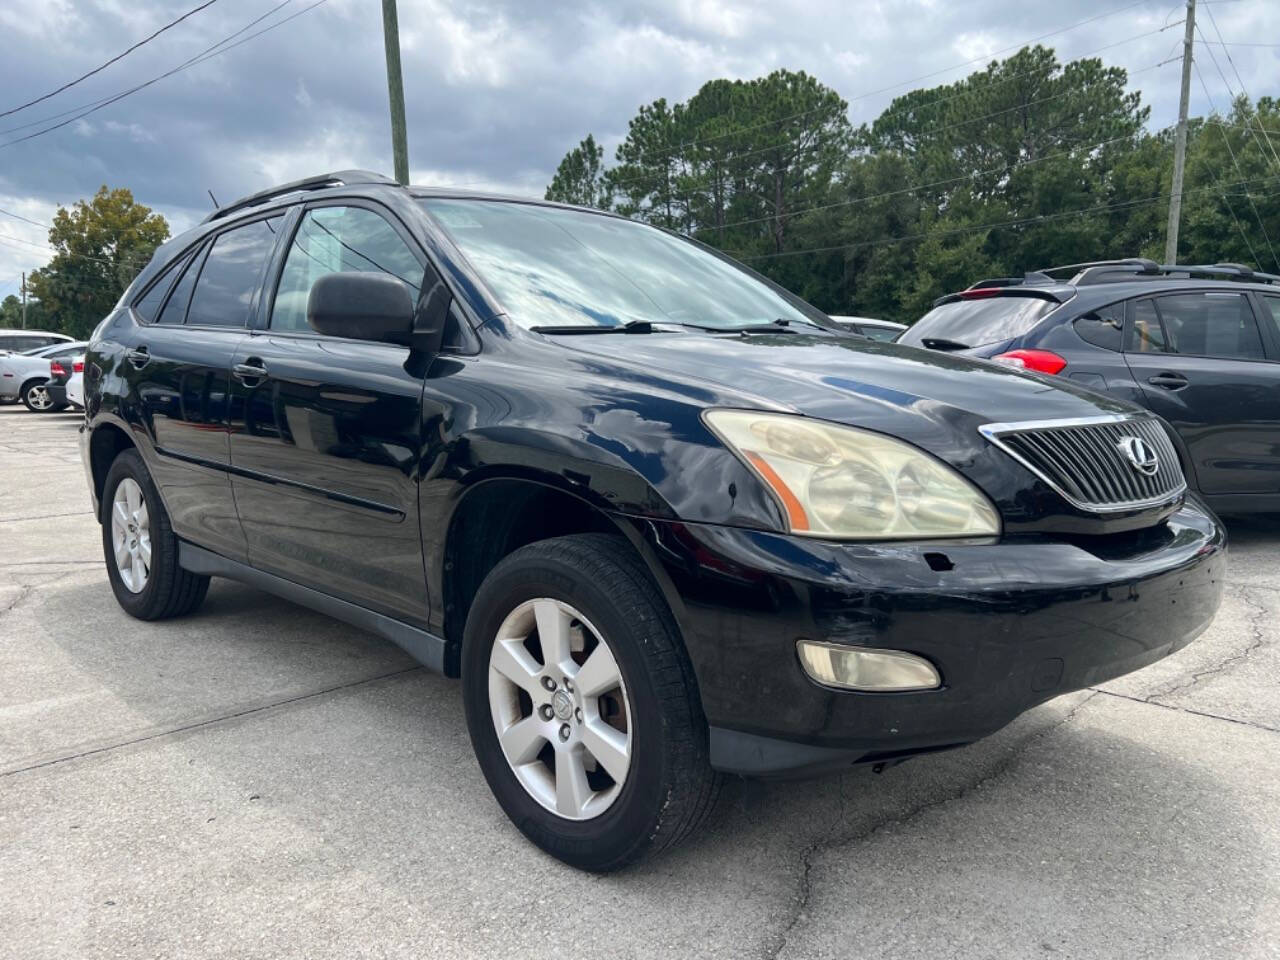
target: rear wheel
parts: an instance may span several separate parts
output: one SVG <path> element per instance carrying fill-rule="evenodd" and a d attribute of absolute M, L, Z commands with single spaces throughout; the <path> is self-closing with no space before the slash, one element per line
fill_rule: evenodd
<path fill-rule="evenodd" d="M 542 541 L 517 550 L 495 567 L 478 590 L 467 623 L 461 667 L 468 724 L 478 761 L 500 805 L 520 830 L 543 850 L 576 867 L 601 871 L 618 869 L 678 842 L 700 824 L 711 809 L 720 780 L 708 764 L 707 730 L 688 658 L 669 610 L 645 569 L 621 538 L 593 533 Z"/>
<path fill-rule="evenodd" d="M 152 620 L 184 615 L 195 610 L 207 594 L 210 578 L 184 570 L 178 564 L 178 543 L 156 488 L 139 454 L 133 449 L 122 451 L 112 464 L 105 481 L 102 503 L 102 531 L 104 551 L 110 582 L 118 602 L 126 612 L 139 619 Z"/>

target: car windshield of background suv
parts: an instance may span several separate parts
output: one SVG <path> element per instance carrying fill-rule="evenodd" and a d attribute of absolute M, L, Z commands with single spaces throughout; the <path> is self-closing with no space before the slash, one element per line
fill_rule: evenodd
<path fill-rule="evenodd" d="M 823 327 L 816 310 L 811 313 L 748 272 L 690 242 L 653 227 L 610 216 L 511 201 L 434 199 L 423 200 L 424 206 L 492 288 L 508 314 L 522 326 L 618 327 L 633 322 L 669 323 L 729 329 L 784 320 L 788 326 Z"/>

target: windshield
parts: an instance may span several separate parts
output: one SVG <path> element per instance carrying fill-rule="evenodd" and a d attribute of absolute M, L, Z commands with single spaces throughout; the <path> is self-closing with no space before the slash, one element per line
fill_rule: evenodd
<path fill-rule="evenodd" d="M 1017 296 L 998 296 L 975 299 L 963 299 L 939 305 L 922 317 L 898 338 L 899 343 L 910 345 L 929 345 L 923 341 L 943 341 L 965 348 L 977 347 L 1017 338 L 1029 332 L 1041 318 L 1058 305 L 1054 302 L 1037 297 Z"/>
<path fill-rule="evenodd" d="M 791 324 L 818 325 L 818 311 L 803 307 L 745 271 L 694 244 L 646 225 L 613 217 L 518 202 L 430 198 L 423 201 L 424 206 L 484 278 L 513 320 L 523 326 L 618 327 L 631 322 L 667 322 L 728 329 L 783 320 Z"/>

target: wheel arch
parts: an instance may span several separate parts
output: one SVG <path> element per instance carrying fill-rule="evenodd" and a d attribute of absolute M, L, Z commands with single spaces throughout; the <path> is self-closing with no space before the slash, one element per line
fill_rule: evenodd
<path fill-rule="evenodd" d="M 433 568 L 429 570 L 433 615 L 446 641 L 445 675 L 458 677 L 462 636 L 472 599 L 485 576 L 507 555 L 532 542 L 580 533 L 606 533 L 620 536 L 640 558 L 684 635 L 687 621 L 683 600 L 641 531 L 642 521 L 612 511 L 549 478 L 510 473 L 492 475 L 467 485 L 442 523 Z"/>
<path fill-rule="evenodd" d="M 98 424 L 91 430 L 88 448 L 89 470 L 93 486 L 94 501 L 101 505 L 106 478 L 113 462 L 126 449 L 138 449 L 136 444 L 126 429 L 110 420 Z M 101 522 L 101 506 L 99 510 L 99 522 Z"/>

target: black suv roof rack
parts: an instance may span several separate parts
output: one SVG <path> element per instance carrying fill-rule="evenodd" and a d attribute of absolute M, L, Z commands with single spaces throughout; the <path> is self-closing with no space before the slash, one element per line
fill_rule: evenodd
<path fill-rule="evenodd" d="M 1189 278 L 1193 276 L 1238 280 L 1247 282 L 1270 283 L 1280 282 L 1280 276 L 1257 272 L 1242 264 L 1220 263 L 1211 265 L 1161 264 L 1146 258 L 1126 258 L 1064 265 L 1044 268 L 1037 273 L 1044 275 L 1071 270 L 1077 272 L 1066 282 L 1076 286 L 1144 279 Z"/>
<path fill-rule="evenodd" d="M 258 205 L 287 194 L 355 184 L 397 184 L 394 179 L 372 171 L 354 169 L 323 174 L 302 179 L 254 193 L 239 199 L 210 213 L 201 223 L 208 223 L 227 216 L 232 213 Z"/>

